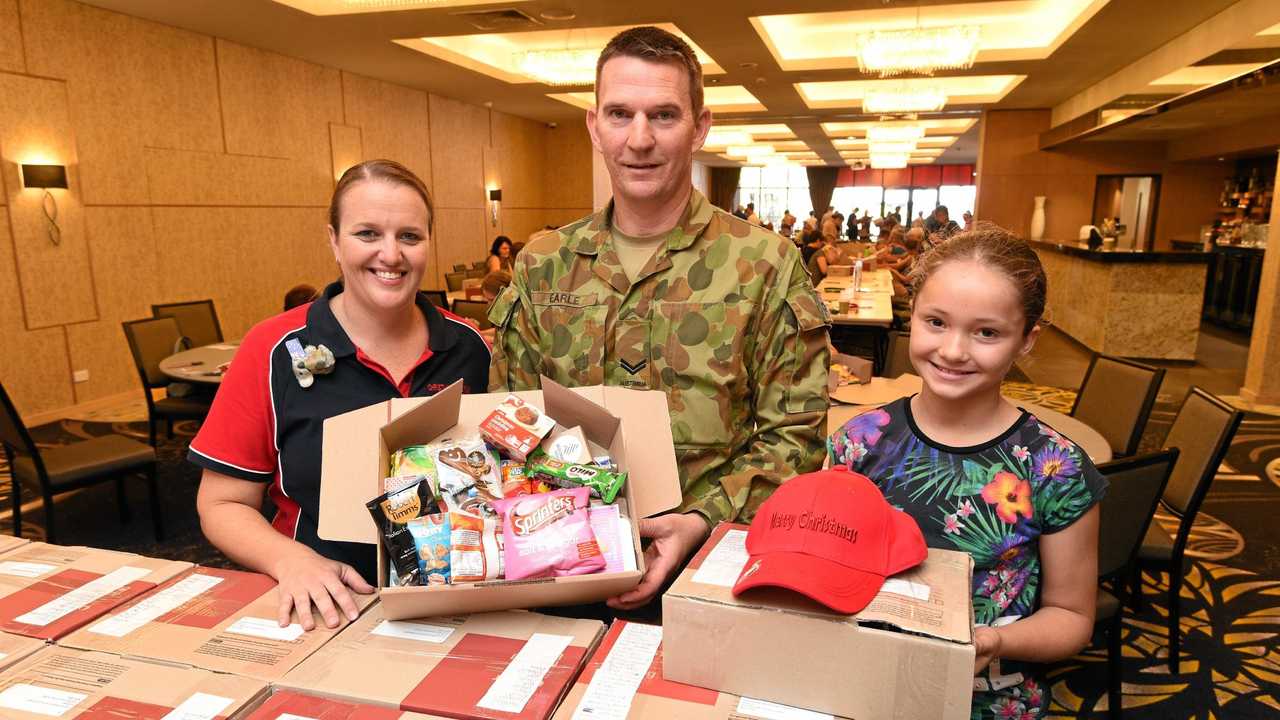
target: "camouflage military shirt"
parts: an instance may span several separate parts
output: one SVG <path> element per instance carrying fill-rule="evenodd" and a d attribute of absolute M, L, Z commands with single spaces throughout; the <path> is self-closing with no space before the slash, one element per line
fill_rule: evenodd
<path fill-rule="evenodd" d="M 701 513 L 711 524 L 724 520 L 750 521 L 760 504 L 783 479 L 819 468 L 823 460 L 822 430 L 827 410 L 828 316 L 803 269 L 799 252 L 790 241 L 719 210 L 694 189 L 685 217 L 667 236 L 665 243 L 631 283 L 621 266 L 610 230 L 612 206 L 527 245 L 516 258 L 512 284 L 490 305 L 489 318 L 497 328 L 490 378 L 491 392 L 538 388 L 540 374 L 570 386 L 606 385 L 666 391 L 683 493 L 682 510 Z"/>

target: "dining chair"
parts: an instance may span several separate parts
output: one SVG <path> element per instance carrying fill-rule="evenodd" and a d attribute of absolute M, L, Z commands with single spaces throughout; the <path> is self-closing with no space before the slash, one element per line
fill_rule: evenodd
<path fill-rule="evenodd" d="M 122 322 L 122 327 L 141 381 L 148 410 L 149 442 L 154 448 L 156 440 L 156 422 L 161 419 L 166 421 L 167 437 L 173 439 L 173 420 L 178 419 L 204 419 L 211 405 L 208 400 L 196 397 L 167 397 L 157 400 L 153 397 L 153 390 L 166 387 L 173 381 L 159 369 L 160 361 L 174 353 L 174 347 L 181 336 L 175 319 L 171 317 L 157 317 L 139 320 Z"/>
<path fill-rule="evenodd" d="M 1141 605 L 1141 569 L 1148 568 L 1164 570 L 1169 574 L 1168 599 L 1168 636 L 1169 668 L 1174 673 L 1178 673 L 1180 642 L 1180 594 L 1183 581 L 1183 558 L 1195 518 L 1243 417 L 1242 413 L 1220 399 L 1198 387 L 1192 386 L 1176 414 L 1163 447 L 1177 447 L 1181 451 L 1159 505 L 1180 520 L 1173 538 L 1157 523 L 1151 524 L 1144 536 L 1135 570 L 1131 575 L 1133 580 L 1132 606 L 1136 609 Z"/>
<path fill-rule="evenodd" d="M 909 332 L 895 331 L 889 331 L 888 335 L 885 365 L 881 375 L 887 378 L 896 378 L 905 373 L 913 372 L 914 368 L 911 363 L 909 355 Z"/>
<path fill-rule="evenodd" d="M 147 479 L 154 534 L 157 541 L 163 540 L 163 527 L 157 480 L 157 458 L 154 448 L 118 434 L 107 435 L 41 451 L 34 442 L 4 387 L 0 383 L 0 441 L 9 465 L 11 475 L 13 535 L 20 538 L 22 530 L 22 491 L 24 484 L 37 489 L 42 498 L 47 542 L 54 543 L 57 537 L 53 499 L 55 495 L 114 480 L 121 523 L 131 519 L 126 496 L 125 478 L 138 472 Z"/>
<path fill-rule="evenodd" d="M 1112 356 L 1094 353 L 1070 414 L 1095 429 L 1106 438 L 1116 457 L 1132 455 L 1136 452 L 1165 373 L 1164 369 Z"/>
<path fill-rule="evenodd" d="M 487 270 L 487 258 L 484 260 L 476 261 L 471 264 L 471 270 Z"/>
<path fill-rule="evenodd" d="M 465 271 L 465 279 L 483 279 L 488 274 L 486 269 L 483 267 L 475 268 Z"/>
<path fill-rule="evenodd" d="M 453 313 L 462 317 L 476 321 L 482 331 L 494 327 L 487 317 L 487 311 L 489 303 L 482 301 L 476 301 L 470 300 L 458 299 L 453 301 L 452 310 Z"/>
<path fill-rule="evenodd" d="M 1100 505 L 1100 524 L 1098 548 L 1098 578 L 1096 624 L 1105 624 L 1107 639 L 1108 707 L 1111 718 L 1120 718 L 1122 702 L 1121 680 L 1122 591 L 1133 570 L 1141 543 L 1151 523 L 1158 503 L 1179 455 L 1177 447 L 1097 465 L 1097 470 L 1109 481 L 1109 488 Z M 1108 583 L 1112 589 L 1103 588 L 1101 583 Z"/>
<path fill-rule="evenodd" d="M 153 317 L 171 317 L 176 320 L 181 335 L 189 341 L 191 348 L 223 342 L 223 335 L 212 298 L 198 301 L 152 305 Z"/>
<path fill-rule="evenodd" d="M 448 300 L 446 291 L 436 290 L 424 290 L 422 292 L 428 300 L 430 302 L 437 307 L 447 309 L 448 307 Z"/>
<path fill-rule="evenodd" d="M 465 272 L 469 267 L 464 263 L 459 263 L 457 264 L 453 264 L 452 269 L 456 272 Z"/>
<path fill-rule="evenodd" d="M 462 290 L 464 280 L 466 279 L 466 275 L 465 271 L 445 273 L 446 288 L 448 292 L 456 292 Z"/>

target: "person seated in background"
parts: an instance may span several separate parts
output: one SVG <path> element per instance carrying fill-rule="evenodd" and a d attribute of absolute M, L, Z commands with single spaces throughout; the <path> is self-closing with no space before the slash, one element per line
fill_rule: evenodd
<path fill-rule="evenodd" d="M 310 302 L 316 297 L 318 290 L 314 287 L 307 284 L 299 284 L 287 291 L 284 297 L 283 306 L 283 310 L 287 311 Z"/>
<path fill-rule="evenodd" d="M 815 287 L 826 277 L 831 266 L 838 262 L 840 254 L 839 250 L 823 236 L 819 235 L 820 248 L 812 254 L 806 264 L 806 268 Z"/>
<path fill-rule="evenodd" d="M 753 225 L 760 226 L 761 224 L 761 220 L 755 209 L 754 203 L 748 203 L 746 207 L 746 221 Z"/>
<path fill-rule="evenodd" d="M 487 272 L 492 273 L 504 271 L 510 273 L 512 268 L 513 246 L 511 241 L 506 235 L 499 235 L 493 241 L 486 265 Z"/>
<path fill-rule="evenodd" d="M 894 228 L 899 226 L 900 224 L 893 214 L 889 214 L 876 222 L 878 229 L 878 234 L 876 242 L 879 244 L 886 242 L 891 234 Z"/>
<path fill-rule="evenodd" d="M 814 229 L 804 230 L 801 236 L 802 245 L 801 250 L 803 261 L 807 267 L 812 255 L 823 247 L 823 239 L 821 234 Z"/>
<path fill-rule="evenodd" d="M 938 236 L 943 240 L 947 239 L 961 230 L 960 226 L 955 222 L 949 218 L 949 212 L 947 207 L 943 205 L 939 205 L 935 209 L 930 218 L 926 219 L 925 224 L 925 229 L 930 236 Z"/>
<path fill-rule="evenodd" d="M 872 223 L 872 219 L 868 208 L 863 211 L 863 216 L 858 221 L 858 234 L 857 239 L 861 242 L 870 242 L 870 227 Z"/>
<path fill-rule="evenodd" d="M 894 227 L 887 238 L 883 242 L 878 244 L 874 255 L 879 267 L 897 268 L 900 264 L 899 260 L 908 253 L 905 243 L 906 230 L 900 225 Z"/>
<path fill-rule="evenodd" d="M 784 209 L 784 213 L 780 223 L 780 229 L 787 229 L 785 236 L 790 237 L 796 221 L 796 217 L 790 213 L 789 209 Z"/>

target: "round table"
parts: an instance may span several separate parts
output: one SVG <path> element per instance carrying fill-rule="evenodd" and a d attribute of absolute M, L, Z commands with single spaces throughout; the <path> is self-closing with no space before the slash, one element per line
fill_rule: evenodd
<path fill-rule="evenodd" d="M 224 368 L 229 364 L 238 348 L 238 343 L 220 343 L 199 347 L 177 353 L 160 361 L 159 370 L 172 379 L 194 383 L 217 384 L 221 383 Z"/>
<path fill-rule="evenodd" d="M 1112 460 L 1113 454 L 1108 442 L 1101 434 L 1086 424 L 1070 416 L 1037 404 L 1011 398 L 1006 398 L 1017 407 L 1023 408 L 1054 429 L 1081 447 L 1095 464 L 1106 462 Z M 827 431 L 829 435 L 857 415 L 875 408 L 888 401 L 881 399 L 881 403 L 860 405 L 833 403 L 829 409 Z M 910 387 L 911 383 L 904 381 L 905 374 L 899 387 Z M 903 396 L 911 394 L 916 391 L 908 390 Z"/>

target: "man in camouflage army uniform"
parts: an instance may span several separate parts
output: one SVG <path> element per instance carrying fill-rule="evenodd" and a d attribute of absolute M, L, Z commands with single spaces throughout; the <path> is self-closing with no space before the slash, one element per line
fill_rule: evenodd
<path fill-rule="evenodd" d="M 713 207 L 691 184 L 692 154 L 702 144 L 711 125 L 710 111 L 703 107 L 701 67 L 685 42 L 657 28 L 634 28 L 615 36 L 599 58 L 596 87 L 598 108 L 588 113 L 588 129 L 610 172 L 614 200 L 606 209 L 529 244 L 516 259 L 512 284 L 495 300 L 488 315 L 497 328 L 490 391 L 538 388 L 540 373 L 569 386 L 606 385 L 666 391 L 683 491 L 682 511 L 639 522 L 640 535 L 652 539 L 646 555 L 647 573 L 637 588 L 608 602 L 615 609 L 632 609 L 649 602 L 717 523 L 727 519 L 747 522 L 780 481 L 821 467 L 824 449 L 821 432 L 827 413 L 828 317 L 803 268 L 799 252 L 791 242 Z"/>

